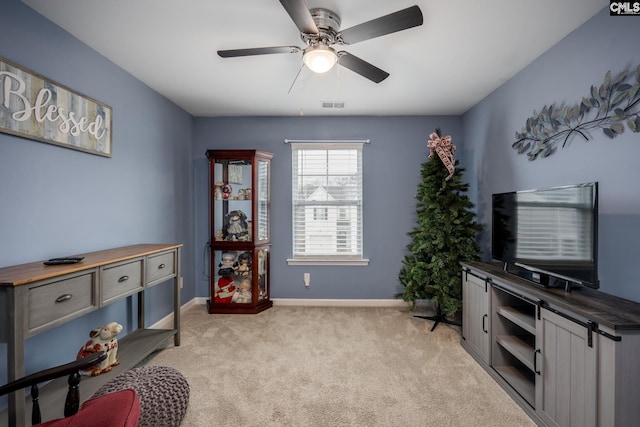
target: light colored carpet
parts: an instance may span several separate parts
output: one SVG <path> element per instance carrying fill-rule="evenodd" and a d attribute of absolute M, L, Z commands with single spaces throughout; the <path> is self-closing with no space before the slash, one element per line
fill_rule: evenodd
<path fill-rule="evenodd" d="M 536 426 L 529 418 L 461 346 L 459 331 L 443 324 L 430 333 L 432 322 L 414 318 L 408 310 L 392 308 L 309 307 L 276 306 L 257 315 L 211 315 L 199 304 L 182 315 L 182 346 L 169 347 L 158 353 L 148 364 L 172 366 L 186 375 L 191 387 L 189 408 L 182 426 L 456 426 L 493 427 Z"/>

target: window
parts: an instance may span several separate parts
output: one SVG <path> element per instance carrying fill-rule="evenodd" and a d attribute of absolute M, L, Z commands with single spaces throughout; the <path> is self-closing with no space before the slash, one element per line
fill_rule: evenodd
<path fill-rule="evenodd" d="M 362 152 L 363 142 L 292 142 L 292 216 L 293 238 L 293 258 L 288 260 L 289 264 L 339 264 L 366 265 L 369 260 L 363 259 L 362 236 Z"/>
<path fill-rule="evenodd" d="M 328 218 L 328 208 L 314 208 L 314 220 L 327 220 Z"/>
<path fill-rule="evenodd" d="M 517 233 L 527 237 L 519 240 L 525 244 L 519 244 L 516 249 L 516 257 L 533 260 L 547 259 L 583 261 L 593 259 L 591 242 L 592 236 L 591 226 L 593 222 L 591 209 L 593 196 L 590 187 L 565 188 L 562 192 L 526 192 L 519 195 L 517 210 L 518 226 Z"/>

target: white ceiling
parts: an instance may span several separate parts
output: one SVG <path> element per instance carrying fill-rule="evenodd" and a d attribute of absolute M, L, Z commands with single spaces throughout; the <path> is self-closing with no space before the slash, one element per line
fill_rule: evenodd
<path fill-rule="evenodd" d="M 424 25 L 340 48 L 390 73 L 390 77 L 376 84 L 342 67 L 336 67 L 324 75 L 313 74 L 305 69 L 288 94 L 301 64 L 301 54 L 282 54 L 223 59 L 216 54 L 216 50 L 287 45 L 304 46 L 296 26 L 278 0 L 22 0 L 28 5 L 194 116 L 278 115 L 360 115 L 455 115 L 463 113 L 604 7 L 602 0 L 333 0 L 307 0 L 307 6 L 328 8 L 339 15 L 344 29 L 416 4 L 422 9 Z M 345 101 L 344 110 L 321 109 L 321 101 Z"/>

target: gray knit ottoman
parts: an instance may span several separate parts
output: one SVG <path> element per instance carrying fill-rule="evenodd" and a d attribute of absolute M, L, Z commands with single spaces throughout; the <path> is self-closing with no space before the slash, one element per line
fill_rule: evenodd
<path fill-rule="evenodd" d="M 164 366 L 143 366 L 121 373 L 99 389 L 92 397 L 96 397 L 124 389 L 134 389 L 140 398 L 141 410 L 138 427 L 171 427 L 180 425 L 187 411 L 190 390 L 186 378 L 178 371 L 173 368 Z"/>

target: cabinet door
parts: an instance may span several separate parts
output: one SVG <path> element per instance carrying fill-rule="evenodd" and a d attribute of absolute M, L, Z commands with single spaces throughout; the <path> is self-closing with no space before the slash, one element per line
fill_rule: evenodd
<path fill-rule="evenodd" d="M 257 232 L 255 237 L 256 243 L 266 243 L 270 241 L 270 190 L 270 161 L 265 159 L 259 159 L 257 163 L 257 172 L 256 176 L 257 182 L 255 186 L 257 190 L 256 198 L 257 222 Z"/>
<path fill-rule="evenodd" d="M 228 158 L 218 154 L 218 157 L 211 157 L 211 226 L 212 240 L 217 243 L 227 244 L 238 242 L 251 242 L 253 238 L 253 231 L 252 222 L 254 221 L 252 204 L 254 195 L 252 175 L 253 158 L 247 155 Z"/>
<path fill-rule="evenodd" d="M 545 309 L 541 309 L 537 327 L 539 340 L 541 364 L 538 360 L 541 379 L 536 385 L 536 412 L 549 426 L 576 427 L 597 426 L 597 395 L 597 334 L 592 334 L 592 342 L 589 346 L 589 330 L 584 324 L 575 322 Z"/>
<path fill-rule="evenodd" d="M 485 362 L 489 363 L 489 318 L 488 314 L 489 302 L 489 293 L 487 289 L 487 285 L 485 281 L 464 271 L 463 274 L 463 314 L 462 325 L 463 335 L 467 347 L 471 350 Z"/>

